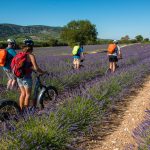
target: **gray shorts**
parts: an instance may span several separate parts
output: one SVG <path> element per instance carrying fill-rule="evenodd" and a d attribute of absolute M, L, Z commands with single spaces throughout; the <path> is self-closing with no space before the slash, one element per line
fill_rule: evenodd
<path fill-rule="evenodd" d="M 12 70 L 6 69 L 4 69 L 5 72 L 9 80 L 15 80 L 16 79 L 14 75 L 11 71 Z"/>
<path fill-rule="evenodd" d="M 22 87 L 32 88 L 32 78 L 27 78 L 23 77 L 25 78 L 17 78 L 17 80 L 19 87 L 21 87 L 24 86 Z"/>

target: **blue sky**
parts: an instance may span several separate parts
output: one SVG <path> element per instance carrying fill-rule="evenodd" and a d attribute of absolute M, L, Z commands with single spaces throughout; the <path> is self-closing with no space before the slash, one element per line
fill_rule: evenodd
<path fill-rule="evenodd" d="M 90 20 L 94 25 L 95 23 L 98 33 L 98 37 L 103 38 L 109 38 L 118 39 L 125 35 L 129 35 L 129 37 L 133 38 L 137 35 L 141 34 L 146 38 L 150 38 L 150 0 L 0 0 L 0 5 L 4 7 L 0 7 L 0 23 L 9 23 L 21 25 L 37 25 L 60 26 L 64 26 L 69 22 L 73 20 L 77 20 L 86 19 Z"/>

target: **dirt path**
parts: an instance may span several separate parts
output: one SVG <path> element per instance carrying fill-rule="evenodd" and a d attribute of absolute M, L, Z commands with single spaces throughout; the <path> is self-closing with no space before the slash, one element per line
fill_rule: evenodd
<path fill-rule="evenodd" d="M 150 77 L 148 77 L 142 87 L 142 88 L 134 90 L 133 91 L 134 94 L 125 100 L 127 102 L 122 102 L 116 106 L 116 112 L 114 113 L 109 114 L 108 118 L 112 118 L 110 119 L 105 119 L 105 123 L 104 121 L 103 124 L 96 127 L 99 128 L 96 132 L 96 138 L 92 138 L 92 140 L 88 140 L 84 146 L 85 146 L 87 150 L 124 150 L 127 144 L 133 144 L 134 146 L 134 150 L 137 150 L 137 146 L 135 141 L 133 137 L 132 136 L 133 129 L 135 129 L 144 119 L 145 114 L 146 114 L 145 110 L 150 108 Z"/>

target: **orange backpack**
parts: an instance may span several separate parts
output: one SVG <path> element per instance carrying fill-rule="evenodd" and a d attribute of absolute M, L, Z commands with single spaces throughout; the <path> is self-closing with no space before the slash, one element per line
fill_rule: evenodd
<path fill-rule="evenodd" d="M 116 44 L 109 44 L 108 47 L 108 54 L 113 54 L 116 48 Z"/>
<path fill-rule="evenodd" d="M 0 66 L 4 66 L 6 61 L 7 50 L 4 49 L 0 49 Z"/>

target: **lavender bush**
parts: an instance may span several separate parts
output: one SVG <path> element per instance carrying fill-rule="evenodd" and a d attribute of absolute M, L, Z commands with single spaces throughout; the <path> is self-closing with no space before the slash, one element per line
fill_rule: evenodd
<path fill-rule="evenodd" d="M 138 145 L 138 149 L 141 150 L 149 150 L 150 148 L 150 110 L 147 110 L 147 114 L 145 118 L 145 122 L 144 120 L 133 132 L 133 135 Z"/>

